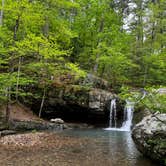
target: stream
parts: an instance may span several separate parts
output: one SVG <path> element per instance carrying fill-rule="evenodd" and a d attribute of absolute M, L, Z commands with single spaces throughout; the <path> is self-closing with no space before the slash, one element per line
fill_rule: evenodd
<path fill-rule="evenodd" d="M 83 130 L 85 131 L 79 130 L 70 131 L 66 131 L 61 135 L 69 135 L 73 137 L 82 138 L 90 138 L 96 144 L 89 144 L 86 150 L 89 157 L 90 163 L 86 162 L 86 157 L 84 163 L 86 164 L 80 163 L 80 165 L 85 165 L 89 166 L 93 165 L 98 166 L 157 166 L 157 164 L 155 164 L 150 160 L 142 156 L 137 150 L 131 137 L 131 133 L 130 132 L 122 131 L 104 131 L 101 129 L 94 129 L 92 130 Z"/>

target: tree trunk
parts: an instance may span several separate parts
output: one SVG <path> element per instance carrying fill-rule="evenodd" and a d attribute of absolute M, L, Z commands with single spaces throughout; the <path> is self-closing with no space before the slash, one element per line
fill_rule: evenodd
<path fill-rule="evenodd" d="M 19 61 L 17 74 L 17 78 L 16 91 L 16 101 L 18 101 L 18 92 L 19 84 L 20 74 L 21 66 L 21 62 L 22 58 L 20 57 L 19 56 Z"/>
<path fill-rule="evenodd" d="M 49 23 L 48 16 L 45 17 L 45 22 L 44 26 L 43 31 L 44 36 L 47 38 L 49 37 Z"/>
<path fill-rule="evenodd" d="M 98 67 L 98 59 L 100 55 L 100 53 L 97 53 L 96 56 L 96 61 L 93 69 L 94 73 L 97 73 Z M 104 27 L 104 19 L 102 18 L 100 23 L 99 32 L 100 33 L 103 31 Z M 99 49 L 100 45 L 101 39 L 98 39 L 98 40 L 97 44 Z"/>
<path fill-rule="evenodd" d="M 6 122 L 9 123 L 10 117 L 10 93 L 9 95 L 10 91 L 8 87 L 7 90 L 7 96 L 6 109 L 6 115 L 5 119 L 6 117 Z"/>
<path fill-rule="evenodd" d="M 4 13 L 3 9 L 5 0 L 1 0 L 2 2 L 1 1 L 2 8 L 0 12 L 0 26 L 4 25 L 3 24 L 3 13 Z"/>
<path fill-rule="evenodd" d="M 46 88 L 44 87 L 42 100 L 41 103 L 39 113 L 39 115 L 37 116 L 41 117 L 41 115 L 44 103 L 45 99 L 46 92 Z"/>
<path fill-rule="evenodd" d="M 19 26 L 20 20 L 20 16 L 18 16 L 18 18 L 16 20 L 14 28 L 14 32 L 13 39 L 16 40 L 17 38 L 17 33 Z"/>

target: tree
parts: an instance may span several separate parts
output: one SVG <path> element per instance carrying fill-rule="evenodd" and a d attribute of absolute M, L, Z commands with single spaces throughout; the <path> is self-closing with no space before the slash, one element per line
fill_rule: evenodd
<path fill-rule="evenodd" d="M 164 0 L 126 0 L 122 1 L 118 0 L 96 0 L 76 0 L 72 1 L 64 0 L 21 0 L 17 1 L 7 0 L 2 0 L 0 8 L 1 12 L 0 23 L 0 65 L 1 86 L 2 84 L 1 93 L 2 98 L 8 94 L 9 99 L 18 101 L 33 93 L 37 93 L 41 101 L 39 115 L 41 115 L 48 88 L 52 85 L 54 81 L 62 75 L 72 75 L 76 80 L 79 77 L 85 77 L 86 73 L 91 73 L 104 79 L 110 82 L 113 89 L 119 90 L 122 85 L 128 85 L 140 87 L 156 84 L 165 84 L 165 68 L 166 64 L 165 57 L 165 33 L 164 29 L 165 23 L 165 5 Z M 31 90 L 30 85 L 35 87 L 39 87 L 40 93 Z M 7 79 L 7 84 L 4 83 Z"/>

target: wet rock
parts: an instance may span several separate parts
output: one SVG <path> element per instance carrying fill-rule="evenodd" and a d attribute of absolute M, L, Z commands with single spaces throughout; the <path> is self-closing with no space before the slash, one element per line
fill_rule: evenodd
<path fill-rule="evenodd" d="M 133 128 L 132 133 L 132 137 L 136 145 L 137 149 L 145 155 L 149 157 L 154 160 L 166 165 L 166 114 L 162 114 L 156 113 L 157 114 L 153 114 L 146 117 L 139 123 Z"/>

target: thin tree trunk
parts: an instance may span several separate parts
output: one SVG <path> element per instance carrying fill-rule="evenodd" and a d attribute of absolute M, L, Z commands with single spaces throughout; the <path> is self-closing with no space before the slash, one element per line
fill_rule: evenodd
<path fill-rule="evenodd" d="M 97 73 L 98 67 L 98 59 L 100 55 L 100 53 L 97 53 L 96 57 L 96 61 L 93 69 L 94 73 Z M 99 32 L 100 33 L 103 31 L 104 27 L 104 21 L 103 17 L 100 23 Z M 102 39 L 98 39 L 97 45 L 98 43 L 98 48 L 99 48 L 101 40 Z"/>
<path fill-rule="evenodd" d="M 3 13 L 4 13 L 3 9 L 5 0 L 1 0 L 2 2 L 1 1 L 2 8 L 0 12 L 0 26 L 4 25 L 3 24 Z"/>
<path fill-rule="evenodd" d="M 16 101 L 18 101 L 18 94 L 19 82 L 20 78 L 21 64 L 21 59 L 23 58 L 19 57 L 19 61 L 17 74 L 17 78 L 16 91 Z"/>
<path fill-rule="evenodd" d="M 5 119 L 6 117 L 6 122 L 8 123 L 10 119 L 10 97 L 9 93 L 10 91 L 8 87 L 7 90 L 7 96 L 6 109 L 6 115 Z"/>
<path fill-rule="evenodd" d="M 49 23 L 48 16 L 46 16 L 45 19 L 45 23 L 43 32 L 45 37 L 48 38 L 49 36 Z"/>
<path fill-rule="evenodd" d="M 18 90 L 19 86 L 20 74 L 21 60 L 21 57 L 19 57 L 18 68 L 17 72 L 17 76 L 16 91 L 16 102 L 18 99 Z M 14 31 L 13 38 L 15 42 L 17 39 L 17 33 L 19 26 L 20 20 L 20 16 L 18 16 L 15 22 Z M 12 44 L 15 45 L 15 43 Z"/>
<path fill-rule="evenodd" d="M 18 19 L 17 17 L 16 22 L 14 28 L 14 32 L 13 39 L 16 40 L 17 38 L 17 33 L 19 26 L 20 20 L 20 16 L 18 16 Z"/>
<path fill-rule="evenodd" d="M 46 92 L 46 88 L 44 87 L 42 100 L 41 103 L 39 113 L 39 115 L 37 116 L 41 117 L 41 115 L 44 103 L 45 99 Z"/>

